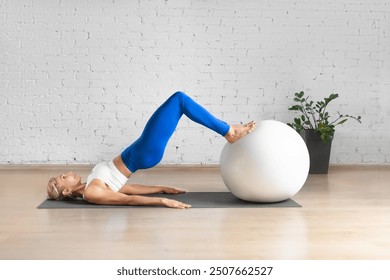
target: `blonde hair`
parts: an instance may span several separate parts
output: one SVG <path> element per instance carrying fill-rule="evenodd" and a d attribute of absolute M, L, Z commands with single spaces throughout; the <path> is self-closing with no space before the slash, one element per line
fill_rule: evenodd
<path fill-rule="evenodd" d="M 56 179 L 55 177 L 51 177 L 49 181 L 47 187 L 47 193 L 49 198 L 53 200 L 62 200 L 66 198 L 68 197 L 64 195 L 63 194 L 63 189 L 62 187 L 57 185 Z"/>

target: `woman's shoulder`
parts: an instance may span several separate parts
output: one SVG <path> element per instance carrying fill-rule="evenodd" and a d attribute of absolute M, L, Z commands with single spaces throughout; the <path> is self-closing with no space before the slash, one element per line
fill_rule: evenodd
<path fill-rule="evenodd" d="M 105 182 L 98 178 L 94 178 L 94 179 L 90 181 L 88 185 L 86 185 L 86 187 L 84 191 L 83 198 L 86 200 L 88 200 L 92 198 L 98 194 L 102 191 L 105 191 L 110 190 Z"/>

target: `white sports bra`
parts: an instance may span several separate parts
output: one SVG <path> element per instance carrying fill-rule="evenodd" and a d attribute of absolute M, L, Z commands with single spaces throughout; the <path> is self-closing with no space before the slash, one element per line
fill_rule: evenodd
<path fill-rule="evenodd" d="M 99 179 L 101 180 L 109 186 L 109 188 L 115 192 L 118 192 L 128 180 L 128 178 L 121 173 L 116 167 L 113 162 L 114 161 L 110 161 L 108 162 L 103 162 L 98 164 L 93 168 L 88 177 L 87 180 L 85 189 L 87 188 L 93 179 Z"/>

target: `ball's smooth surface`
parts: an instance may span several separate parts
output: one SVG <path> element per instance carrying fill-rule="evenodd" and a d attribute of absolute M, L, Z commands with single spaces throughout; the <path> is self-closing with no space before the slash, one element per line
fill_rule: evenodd
<path fill-rule="evenodd" d="M 232 144 L 226 143 L 221 153 L 220 162 L 220 169 L 223 180 L 228 189 L 237 197 L 243 200 L 255 202 L 276 202 L 288 199 L 295 195 L 303 187 L 308 175 L 310 162 L 309 155 L 306 145 L 302 138 L 294 129 L 283 123 L 272 120 L 265 120 L 258 123 L 256 129 L 251 133 Z"/>

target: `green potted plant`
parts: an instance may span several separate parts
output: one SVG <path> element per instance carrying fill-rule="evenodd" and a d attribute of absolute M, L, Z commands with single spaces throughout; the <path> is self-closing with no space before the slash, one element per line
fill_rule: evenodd
<path fill-rule="evenodd" d="M 333 100 L 340 96 L 337 94 L 331 94 L 322 101 L 313 102 L 302 90 L 301 92 L 295 94 L 294 100 L 297 104 L 288 108 L 289 110 L 298 112 L 300 114 L 292 123 L 288 123 L 288 125 L 295 129 L 303 138 L 308 148 L 310 157 L 310 174 L 324 174 L 328 173 L 329 159 L 330 157 L 331 145 L 334 135 L 335 127 L 344 123 L 349 119 L 353 119 L 361 123 L 361 116 L 356 117 L 348 115 L 344 115 L 340 114 L 332 120 L 332 119 L 327 109 L 328 104 Z"/>

